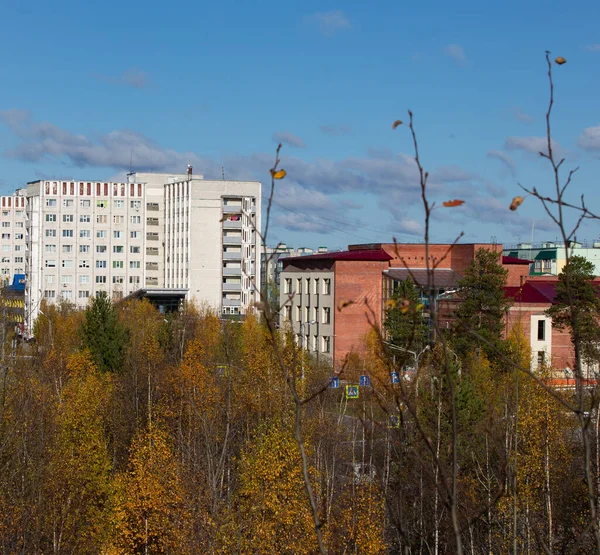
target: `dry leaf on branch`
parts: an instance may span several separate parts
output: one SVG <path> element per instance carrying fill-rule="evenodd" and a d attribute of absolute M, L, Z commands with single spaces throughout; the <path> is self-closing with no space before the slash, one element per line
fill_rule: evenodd
<path fill-rule="evenodd" d="M 510 210 L 514 211 L 523 203 L 524 199 L 522 196 L 518 196 L 514 197 L 510 205 Z"/>
<path fill-rule="evenodd" d="M 466 202 L 464 200 L 456 199 L 455 199 L 453 200 L 443 202 L 443 206 L 446 207 L 455 207 L 460 206 Z"/>
<path fill-rule="evenodd" d="M 338 311 L 340 311 L 347 307 L 355 303 L 351 300 L 343 300 L 339 302 L 337 306 Z"/>
<path fill-rule="evenodd" d="M 559 65 L 562 65 L 566 63 L 566 59 L 560 56 L 555 59 L 555 63 Z"/>
<path fill-rule="evenodd" d="M 277 171 L 271 170 L 271 174 L 273 178 L 279 180 L 285 178 L 287 174 L 285 170 L 283 169 Z"/>
<path fill-rule="evenodd" d="M 400 120 L 397 120 L 393 123 L 392 128 L 394 130 L 399 126 L 403 124 L 404 123 Z"/>

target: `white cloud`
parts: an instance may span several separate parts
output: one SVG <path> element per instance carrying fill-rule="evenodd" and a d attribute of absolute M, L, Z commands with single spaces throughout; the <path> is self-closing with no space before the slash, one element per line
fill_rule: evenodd
<path fill-rule="evenodd" d="M 119 75 L 114 75 L 92 74 L 93 77 L 101 81 L 112 84 L 127 86 L 138 89 L 144 88 L 150 85 L 150 79 L 147 73 L 137 68 L 133 67 L 125 70 Z"/>
<path fill-rule="evenodd" d="M 295 148 L 304 148 L 305 144 L 303 140 L 299 137 L 289 132 L 283 131 L 285 132 L 277 132 L 273 134 L 273 140 L 277 143 L 287 144 L 289 146 Z"/>
<path fill-rule="evenodd" d="M 352 25 L 347 16 L 340 10 L 332 10 L 327 12 L 318 12 L 310 16 L 305 17 L 305 22 L 315 26 L 318 28 L 322 35 L 327 36 L 331 36 L 339 31 L 351 29 Z"/>
<path fill-rule="evenodd" d="M 600 150 L 600 126 L 596 126 L 594 127 L 589 127 L 584 129 L 578 140 L 578 145 L 582 148 L 588 150 Z"/>
<path fill-rule="evenodd" d="M 547 155 L 548 151 L 548 142 L 546 137 L 537 137 L 533 136 L 527 137 L 519 137 L 514 136 L 510 137 L 507 137 L 505 141 L 505 147 L 509 150 L 521 150 L 535 154 L 542 152 Z M 553 151 L 560 149 L 560 145 L 553 140 L 552 143 L 552 147 Z"/>
<path fill-rule="evenodd" d="M 506 153 L 502 151 L 496 150 L 491 150 L 487 152 L 487 157 L 499 160 L 510 172 L 513 177 L 516 175 L 516 166 L 514 160 Z"/>
<path fill-rule="evenodd" d="M 92 140 L 81 134 L 75 134 L 47 122 L 33 122 L 27 113 L 15 110 L 0 113 L 0 119 L 21 141 L 17 146 L 5 152 L 5 156 L 28 162 L 38 162 L 45 159 L 58 159 L 79 167 L 107 167 L 121 169 L 128 169 L 132 160 L 134 169 L 150 171 L 171 171 L 178 170 L 183 172 L 188 163 L 200 166 L 200 160 L 194 153 L 182 153 L 161 147 L 148 138 L 134 131 L 116 130 Z"/>
<path fill-rule="evenodd" d="M 449 44 L 444 47 L 444 51 L 446 55 L 454 60 L 457 65 L 464 65 L 467 60 L 464 48 L 460 45 L 456 44 Z"/>
<path fill-rule="evenodd" d="M 519 108 L 515 107 L 513 111 L 514 116 L 519 122 L 526 123 L 532 123 L 534 120 L 534 118 L 528 114 L 524 112 L 522 112 Z"/>

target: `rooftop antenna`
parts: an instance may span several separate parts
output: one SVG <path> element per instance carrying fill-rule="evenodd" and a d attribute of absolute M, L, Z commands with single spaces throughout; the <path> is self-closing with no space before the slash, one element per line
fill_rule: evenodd
<path fill-rule="evenodd" d="M 222 178 L 223 182 L 225 180 L 224 167 L 223 165 L 222 167 Z"/>

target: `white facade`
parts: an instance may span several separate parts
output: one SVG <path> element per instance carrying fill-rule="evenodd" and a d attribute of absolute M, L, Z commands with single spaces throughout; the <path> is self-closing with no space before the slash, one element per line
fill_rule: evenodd
<path fill-rule="evenodd" d="M 145 280 L 145 236 L 147 232 L 144 185 L 140 183 L 123 183 L 67 181 L 39 181 L 28 184 L 25 192 L 27 199 L 27 263 L 26 310 L 31 324 L 37 315 L 42 298 L 51 303 L 63 299 L 85 308 L 90 297 L 101 291 L 107 291 L 112 298 L 117 300 L 142 287 Z"/>
<path fill-rule="evenodd" d="M 25 274 L 26 242 L 27 227 L 26 222 L 26 197 L 18 195 L 0 197 L 0 275 L 3 286 L 12 283 L 14 274 Z"/>
<path fill-rule="evenodd" d="M 7 253 L 0 271 L 8 277 L 15 273 L 26 273 L 26 312 L 29 327 L 37 316 L 41 301 L 54 302 L 64 299 L 82 308 L 98 291 L 106 291 L 115 301 L 143 288 L 188 288 L 187 300 L 203 304 L 223 314 L 243 314 L 258 297 L 260 274 L 259 234 L 255 230 L 260 228 L 261 186 L 260 182 L 210 181 L 190 175 L 136 173 L 130 175 L 127 184 L 91 181 L 37 181 L 28 184 L 21 197 L 3 197 L 2 208 L 3 235 L 1 244 Z"/>
<path fill-rule="evenodd" d="M 188 297 L 197 302 L 206 304 L 224 314 L 243 314 L 259 298 L 260 284 L 260 239 L 256 230 L 260 230 L 261 184 L 257 182 L 244 182 L 205 180 L 200 176 L 190 176 L 165 184 L 165 288 L 189 288 Z"/>

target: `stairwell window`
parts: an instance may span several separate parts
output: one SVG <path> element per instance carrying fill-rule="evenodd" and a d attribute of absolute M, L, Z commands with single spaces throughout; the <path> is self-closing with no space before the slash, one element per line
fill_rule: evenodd
<path fill-rule="evenodd" d="M 538 320 L 537 338 L 540 342 L 545 340 L 545 320 Z"/>

